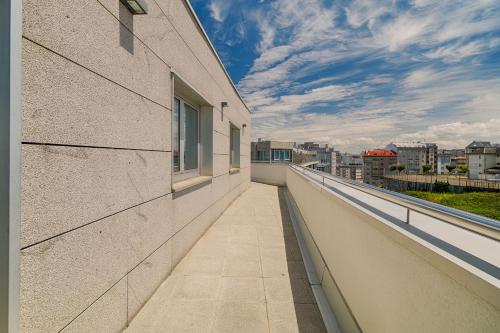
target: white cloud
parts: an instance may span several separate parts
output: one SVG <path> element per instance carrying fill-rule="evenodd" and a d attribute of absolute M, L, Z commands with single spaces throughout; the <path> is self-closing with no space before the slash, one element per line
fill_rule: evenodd
<path fill-rule="evenodd" d="M 354 0 L 345 8 L 335 2 L 331 7 L 322 0 L 277 0 L 262 5 L 262 10 L 252 15 L 261 35 L 257 48 L 258 56 L 247 74 L 238 85 L 248 104 L 253 110 L 253 126 L 254 138 L 260 137 L 296 141 L 314 140 L 330 142 L 342 149 L 357 150 L 380 147 L 405 135 L 419 137 L 428 136 L 430 128 L 441 133 L 431 139 L 446 145 L 455 143 L 459 146 L 465 141 L 474 139 L 474 130 L 481 130 L 484 137 L 499 138 L 494 126 L 480 124 L 498 123 L 500 100 L 500 76 L 495 77 L 476 62 L 472 65 L 470 59 L 478 59 L 500 45 L 499 38 L 480 35 L 500 29 L 499 2 L 488 0 L 413 0 L 412 7 L 403 8 L 392 0 Z M 384 63 L 374 70 L 365 64 L 377 60 Z M 335 68 L 350 65 L 352 70 L 336 74 Z M 462 138 L 450 137 L 453 131 L 462 134 Z M 345 16 L 348 24 L 340 25 Z M 402 70 L 395 74 L 393 67 Z M 347 80 L 351 75 L 356 81 Z"/>
<path fill-rule="evenodd" d="M 208 6 L 210 12 L 210 16 L 216 21 L 222 23 L 225 19 L 228 13 L 230 2 L 222 0 L 211 0 Z"/>
<path fill-rule="evenodd" d="M 500 128 L 500 117 L 483 122 L 470 122 L 472 123 L 458 122 L 446 123 L 437 125 L 433 125 L 424 130 L 411 133 L 403 134 L 396 138 L 395 141 L 421 141 L 434 142 L 444 148 L 454 148 L 459 147 L 463 148 L 471 142 L 475 140 L 492 141 L 496 143 L 500 142 L 500 133 L 497 128 Z"/>

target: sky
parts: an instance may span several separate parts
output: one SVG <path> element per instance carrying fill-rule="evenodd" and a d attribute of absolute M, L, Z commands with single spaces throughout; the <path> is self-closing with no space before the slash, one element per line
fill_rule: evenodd
<path fill-rule="evenodd" d="M 388 143 L 398 141 L 418 141 L 435 142 L 442 148 L 463 148 L 474 139 L 500 143 L 500 0 L 404 0 L 190 0 L 234 82 L 252 113 L 252 139 L 260 138 L 300 142 L 313 141 L 330 144 L 341 151 L 356 152 L 374 148 L 383 148 Z"/>

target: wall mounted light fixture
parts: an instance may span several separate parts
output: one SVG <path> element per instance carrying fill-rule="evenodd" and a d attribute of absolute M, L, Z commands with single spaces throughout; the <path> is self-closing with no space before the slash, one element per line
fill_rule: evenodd
<path fill-rule="evenodd" d="M 228 107 L 228 102 L 221 102 L 221 121 L 223 121 L 224 113 L 224 108 Z"/>
<path fill-rule="evenodd" d="M 142 15 L 147 14 L 148 8 L 147 3 L 143 0 L 120 0 L 127 8 L 133 15 Z"/>

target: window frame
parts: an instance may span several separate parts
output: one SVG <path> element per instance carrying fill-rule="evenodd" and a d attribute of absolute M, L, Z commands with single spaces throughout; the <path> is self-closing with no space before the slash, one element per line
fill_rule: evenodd
<path fill-rule="evenodd" d="M 176 94 L 173 99 L 173 103 L 175 104 L 177 99 L 179 102 L 178 129 L 178 138 L 174 138 L 174 132 L 173 130 L 176 124 L 172 120 L 172 140 L 177 139 L 179 147 L 179 169 L 177 172 L 174 163 L 174 158 L 172 158 L 172 167 L 173 181 L 174 183 L 191 178 L 201 176 L 201 163 L 200 159 L 201 155 L 201 135 L 200 131 L 201 113 L 201 109 L 187 99 L 181 96 Z M 186 120 L 186 105 L 193 109 L 197 114 L 197 168 L 185 170 L 185 158 L 186 128 L 185 124 Z"/>
<path fill-rule="evenodd" d="M 240 169 L 241 157 L 241 129 L 234 124 L 230 122 L 229 127 L 229 162 L 230 170 L 236 169 Z M 232 153 L 236 154 L 237 151 L 237 157 L 235 161 Z M 237 134 L 237 142 L 234 142 L 233 139 L 234 138 L 236 134 Z M 235 144 L 239 145 L 237 150 L 235 150 Z M 236 131 L 237 133 L 233 133 L 233 131 Z"/>

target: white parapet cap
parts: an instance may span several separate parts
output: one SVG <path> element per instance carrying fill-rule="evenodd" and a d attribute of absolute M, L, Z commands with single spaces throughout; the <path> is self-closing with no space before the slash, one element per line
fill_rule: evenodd
<path fill-rule="evenodd" d="M 183 0 L 187 6 L 203 34 L 212 51 L 216 57 L 220 65 L 231 84 L 234 90 L 249 113 L 251 113 L 250 110 L 246 104 L 244 100 L 240 94 L 231 78 L 222 61 L 217 52 L 208 35 L 197 15 L 192 6 L 189 0 Z"/>

